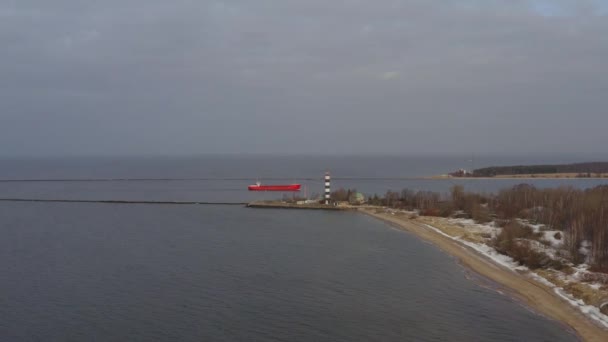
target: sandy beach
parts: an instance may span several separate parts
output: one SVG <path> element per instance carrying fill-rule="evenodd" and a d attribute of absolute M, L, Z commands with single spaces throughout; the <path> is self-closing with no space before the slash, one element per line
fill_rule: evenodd
<path fill-rule="evenodd" d="M 379 213 L 372 209 L 360 209 L 361 212 L 384 221 L 398 228 L 414 234 L 423 239 L 432 243 L 447 253 L 457 258 L 462 265 L 487 278 L 509 289 L 512 294 L 539 313 L 562 323 L 570 327 L 585 341 L 608 341 L 608 331 L 597 325 L 562 299 L 555 295 L 549 287 L 521 274 L 497 264 L 470 248 L 436 232 L 419 223 L 402 216 L 395 216 L 388 213 Z"/>

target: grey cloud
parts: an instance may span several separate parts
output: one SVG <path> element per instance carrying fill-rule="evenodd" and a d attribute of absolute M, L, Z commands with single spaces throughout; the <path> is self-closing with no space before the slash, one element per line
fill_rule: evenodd
<path fill-rule="evenodd" d="M 608 92 L 608 24 L 605 7 L 598 1 L 474 1 L 361 1 L 208 1 L 112 0 L 101 2 L 23 0 L 0 4 L 0 112 L 0 141 L 5 155 L 112 154 L 180 154 L 238 152 L 315 153 L 485 153 L 602 152 L 608 120 L 605 96 Z"/>

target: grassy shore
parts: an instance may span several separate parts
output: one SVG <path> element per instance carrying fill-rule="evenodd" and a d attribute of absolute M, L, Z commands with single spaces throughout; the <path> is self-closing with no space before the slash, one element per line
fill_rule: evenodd
<path fill-rule="evenodd" d="M 523 274 L 517 272 L 498 264 L 467 246 L 426 226 L 423 221 L 414 220 L 405 215 L 396 215 L 376 209 L 362 208 L 361 212 L 384 221 L 398 228 L 412 233 L 427 241 L 431 242 L 447 253 L 457 258 L 461 264 L 511 290 L 514 295 L 528 305 L 544 315 L 562 323 L 572 328 L 584 341 L 608 341 L 608 330 L 599 326 L 574 308 L 563 299 L 557 296 L 552 288 L 543 283 Z"/>

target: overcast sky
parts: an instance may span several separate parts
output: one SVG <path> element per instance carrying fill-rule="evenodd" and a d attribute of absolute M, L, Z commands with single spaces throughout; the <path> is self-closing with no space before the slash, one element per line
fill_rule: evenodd
<path fill-rule="evenodd" d="M 194 0 L 2 0 L 0 4 L 0 155 L 17 156 L 258 153 L 506 154 L 604 152 L 608 141 L 608 1 L 576 0 L 358 0 L 248 0 L 216 1 Z"/>

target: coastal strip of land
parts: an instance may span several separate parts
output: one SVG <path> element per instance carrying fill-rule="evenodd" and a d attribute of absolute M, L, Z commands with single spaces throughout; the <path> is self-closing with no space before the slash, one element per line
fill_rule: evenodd
<path fill-rule="evenodd" d="M 581 313 L 576 310 L 568 303 L 554 294 L 551 288 L 533 279 L 497 264 L 472 249 L 417 222 L 404 216 L 396 216 L 389 213 L 371 209 L 361 208 L 360 212 L 381 220 L 393 226 L 411 233 L 427 241 L 432 243 L 445 252 L 457 258 L 462 265 L 512 291 L 513 295 L 538 312 L 550 318 L 560 322 L 570 327 L 585 341 L 608 341 L 608 331 L 595 324 Z"/>
<path fill-rule="evenodd" d="M 608 173 L 586 175 L 582 175 L 578 173 L 531 173 L 529 174 L 509 174 L 490 176 L 461 176 L 441 175 L 425 177 L 425 179 L 435 180 L 450 179 L 476 180 L 483 179 L 519 179 L 523 180 L 544 179 L 608 179 Z"/>
<path fill-rule="evenodd" d="M 293 209 L 316 210 L 324 210 L 337 211 L 352 210 L 356 210 L 355 208 L 340 206 L 333 206 L 316 203 L 304 203 L 300 204 L 294 203 L 290 203 L 282 201 L 256 201 L 247 204 L 246 207 L 252 208 L 283 209 Z"/>
<path fill-rule="evenodd" d="M 430 177 L 431 179 L 454 178 L 495 178 L 516 179 L 547 178 L 553 179 L 570 178 L 588 178 L 599 179 L 608 177 L 608 162 L 587 162 L 583 163 L 543 165 L 524 165 L 502 166 L 491 166 L 478 169 L 470 170 L 461 169 L 444 175 Z"/>

